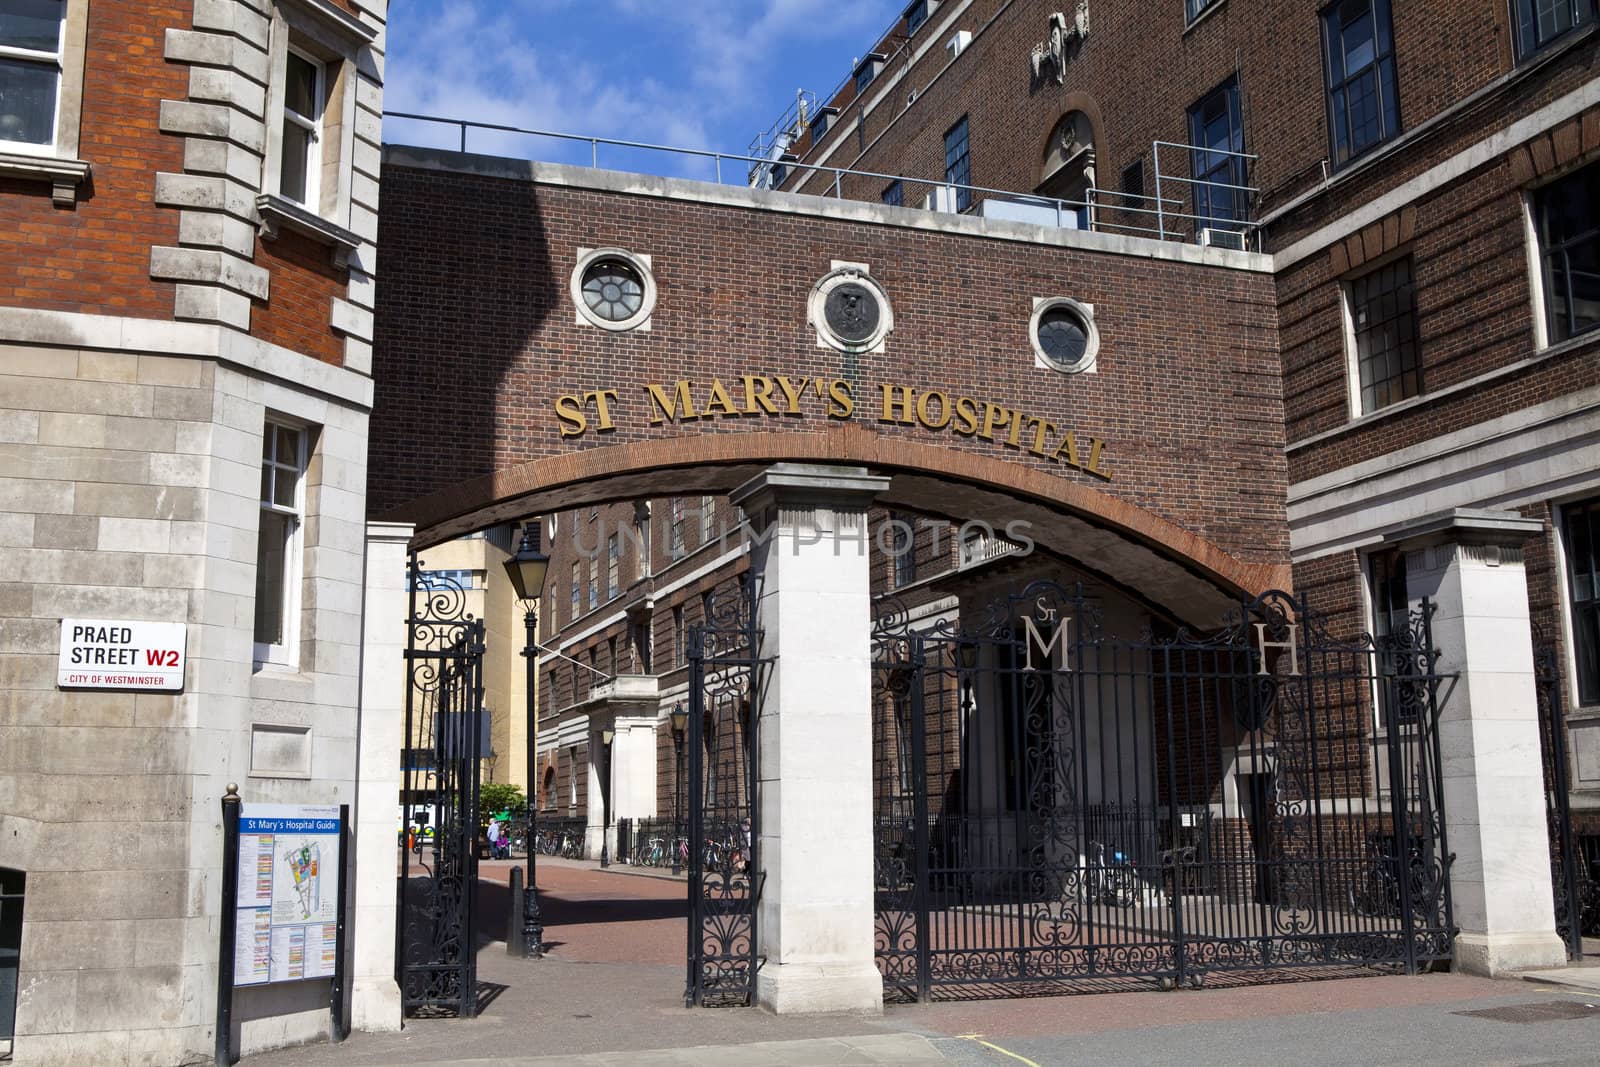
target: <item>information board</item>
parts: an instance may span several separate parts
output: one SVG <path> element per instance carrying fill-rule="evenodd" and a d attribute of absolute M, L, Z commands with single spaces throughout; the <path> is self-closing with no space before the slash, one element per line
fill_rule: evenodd
<path fill-rule="evenodd" d="M 186 651 L 186 626 L 182 623 L 63 618 L 61 624 L 58 669 L 58 687 L 69 688 L 122 689 L 179 691 L 183 689 Z"/>
<path fill-rule="evenodd" d="M 234 985 L 240 986 L 333 977 L 337 953 L 337 915 L 338 883 L 343 867 L 340 851 L 340 809 L 336 805 L 314 806 L 243 804 L 240 814 L 237 919 L 235 932 Z"/>

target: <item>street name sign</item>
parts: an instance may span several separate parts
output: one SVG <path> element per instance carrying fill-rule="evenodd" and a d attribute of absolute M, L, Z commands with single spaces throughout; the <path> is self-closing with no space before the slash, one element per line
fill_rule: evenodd
<path fill-rule="evenodd" d="M 178 691 L 183 689 L 186 657 L 186 625 L 182 623 L 63 618 L 61 622 L 58 668 L 58 687 L 70 688 Z"/>

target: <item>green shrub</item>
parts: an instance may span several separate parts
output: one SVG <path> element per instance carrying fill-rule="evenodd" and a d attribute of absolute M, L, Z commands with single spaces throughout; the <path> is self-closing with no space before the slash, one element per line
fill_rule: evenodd
<path fill-rule="evenodd" d="M 514 825 L 524 817 L 526 804 L 521 786 L 509 783 L 485 783 L 480 786 L 479 817 L 480 826 L 486 827 L 491 816 L 502 811 L 510 812 Z"/>

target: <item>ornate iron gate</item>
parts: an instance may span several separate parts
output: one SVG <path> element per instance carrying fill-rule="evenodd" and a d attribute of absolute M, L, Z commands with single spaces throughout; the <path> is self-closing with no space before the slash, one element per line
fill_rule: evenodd
<path fill-rule="evenodd" d="M 484 623 L 466 611 L 466 593 L 452 578 L 422 570 L 422 563 L 413 554 L 408 565 L 408 675 L 402 802 L 406 823 L 401 842 L 397 967 L 405 1014 L 434 1013 L 471 1017 L 477 1013 L 476 942 L 473 901 L 477 881 L 479 770 L 486 740 L 483 719 L 483 683 Z"/>
<path fill-rule="evenodd" d="M 1205 637 L 1181 631 L 1123 639 L 1104 632 L 1100 608 L 1079 590 L 1040 581 L 987 605 L 960 604 L 959 614 L 916 621 L 894 605 L 876 623 L 874 709 L 877 957 L 890 999 L 1006 993 L 1033 982 L 1060 992 L 1126 988 L 1130 978 L 1199 985 L 1208 975 L 1231 972 L 1248 982 L 1293 969 L 1385 965 L 1410 971 L 1450 956 L 1453 939 L 1437 728 L 1437 682 L 1426 601 L 1402 633 L 1378 639 L 1337 637 L 1305 602 L 1277 592 L 1243 605 L 1232 625 Z"/>
<path fill-rule="evenodd" d="M 1570 804 L 1570 779 L 1563 697 L 1556 650 L 1548 645 L 1536 648 L 1535 667 L 1543 765 L 1556 926 L 1571 959 L 1583 958 L 1582 938 L 1585 932 L 1593 932 L 1600 923 L 1600 889 L 1593 881 L 1574 829 Z"/>
<path fill-rule="evenodd" d="M 756 926 L 760 893 L 758 777 L 756 771 L 761 688 L 760 631 L 756 628 L 754 600 L 742 578 L 736 587 L 727 585 L 706 599 L 706 621 L 688 630 L 689 694 L 688 746 L 689 794 L 687 837 L 690 849 L 688 892 L 689 907 L 686 1006 L 744 1006 L 753 1002 L 758 964 Z"/>

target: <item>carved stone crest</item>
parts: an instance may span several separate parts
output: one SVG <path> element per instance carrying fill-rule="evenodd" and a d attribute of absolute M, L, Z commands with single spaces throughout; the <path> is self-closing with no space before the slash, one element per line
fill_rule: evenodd
<path fill-rule="evenodd" d="M 887 295 L 880 284 L 872 278 L 865 264 L 834 261 L 833 268 L 816 283 L 808 300 L 807 317 L 815 331 L 818 346 L 848 353 L 882 352 L 885 337 L 894 327 L 893 311 Z"/>
<path fill-rule="evenodd" d="M 1050 76 L 1058 85 L 1063 84 L 1070 49 L 1081 43 L 1089 34 L 1089 17 L 1088 0 L 1080 0 L 1070 21 L 1063 12 L 1052 13 L 1047 20 L 1048 32 L 1045 40 L 1034 45 L 1031 55 L 1033 79 L 1036 84 Z"/>
<path fill-rule="evenodd" d="M 843 283 L 829 290 L 825 302 L 825 314 L 828 325 L 835 335 L 848 342 L 859 343 L 871 337 L 876 329 L 879 318 L 879 306 L 876 296 L 863 285 L 853 281 Z"/>

